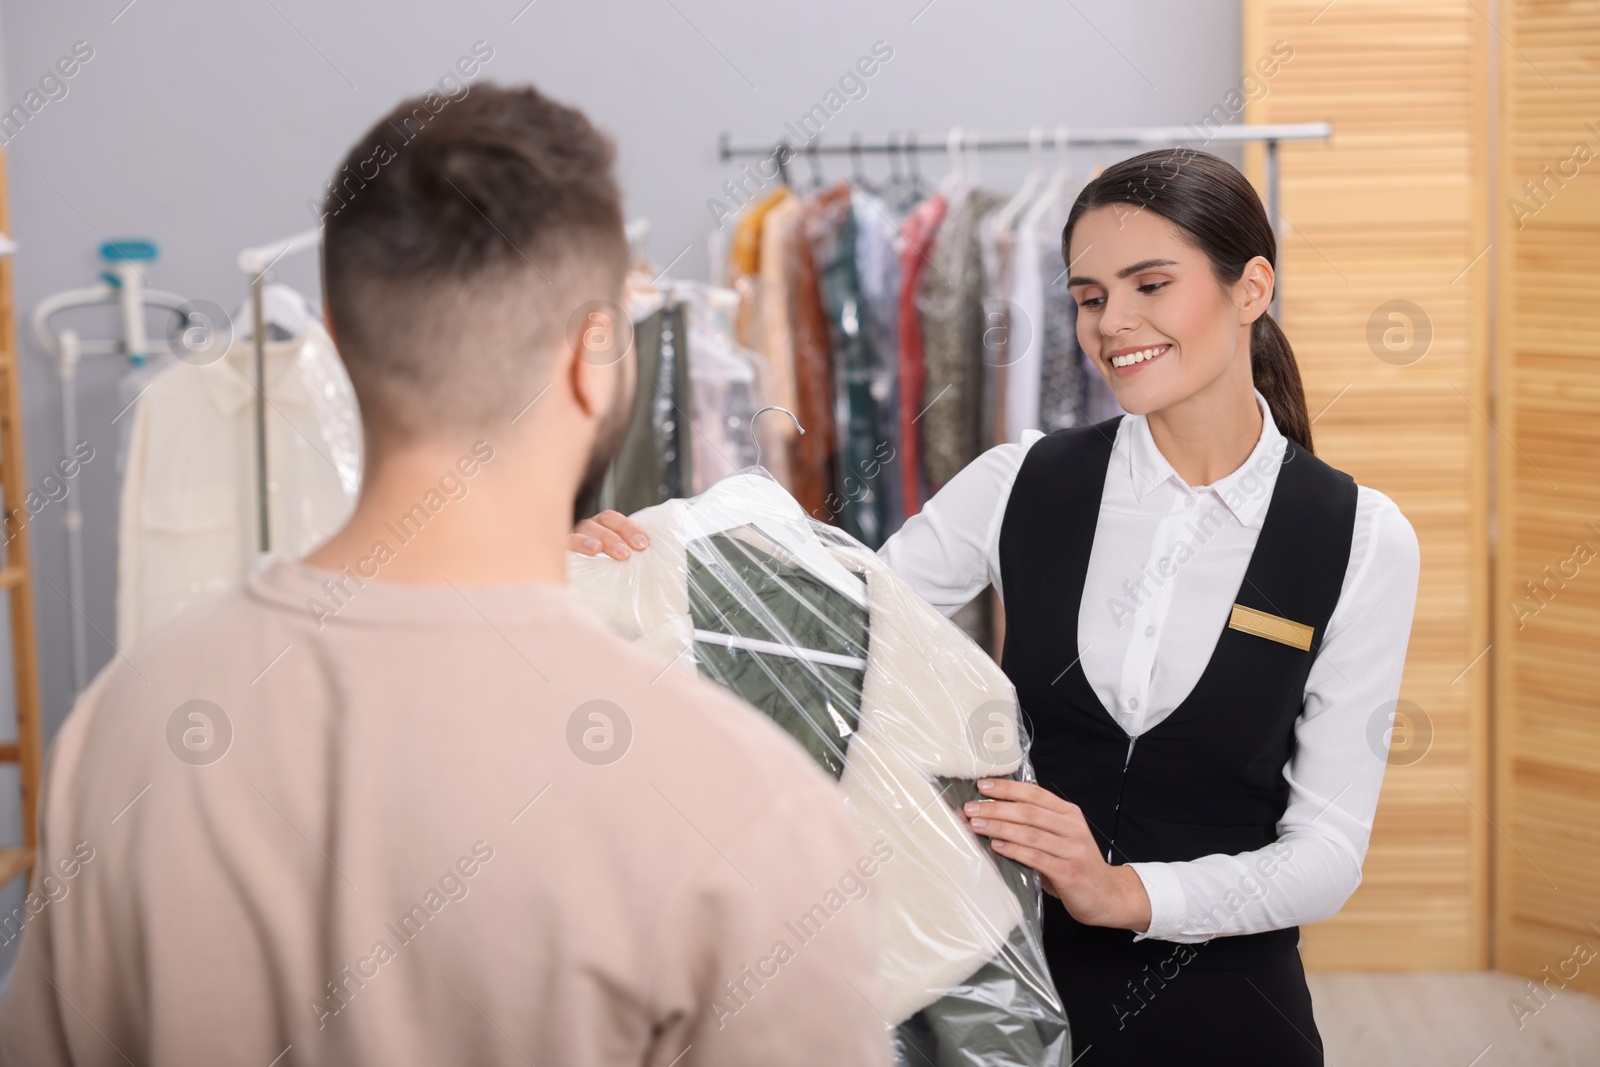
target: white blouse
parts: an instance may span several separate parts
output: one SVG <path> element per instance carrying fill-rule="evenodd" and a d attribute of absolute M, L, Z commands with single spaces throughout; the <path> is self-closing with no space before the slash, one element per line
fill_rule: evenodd
<path fill-rule="evenodd" d="M 1283 770 L 1291 792 L 1275 844 L 1252 852 L 1210 855 L 1186 862 L 1131 862 L 1149 895 L 1153 917 L 1144 937 L 1194 944 L 1215 935 L 1247 934 L 1318 921 L 1334 915 L 1358 885 L 1387 759 L 1389 732 L 1404 665 L 1418 582 L 1419 548 L 1412 526 L 1386 495 L 1361 486 L 1352 545 L 1340 596 L 1306 683 L 1304 708 L 1295 725 L 1297 748 Z M 1257 391 L 1264 430 L 1243 466 L 1209 486 L 1191 487 L 1181 479 L 1155 445 L 1145 416 L 1125 416 L 1117 428 L 1078 618 L 1083 669 L 1098 698 L 1132 738 L 1169 716 L 1193 688 L 1215 649 L 1259 535 L 1286 442 Z M 1034 429 L 979 456 L 927 502 L 879 551 L 892 570 L 948 616 L 992 584 L 1002 596 L 998 538 L 1009 494 L 1026 452 L 1043 434 Z"/>

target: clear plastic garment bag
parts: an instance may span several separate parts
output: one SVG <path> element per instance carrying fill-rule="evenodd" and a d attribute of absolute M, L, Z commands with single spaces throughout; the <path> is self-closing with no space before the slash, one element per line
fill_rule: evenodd
<path fill-rule="evenodd" d="M 874 553 L 840 530 L 812 520 L 763 468 L 753 466 L 722 480 L 696 498 L 671 500 L 632 515 L 651 537 L 651 546 L 625 560 L 569 555 L 571 585 L 619 634 L 654 648 L 675 669 L 695 672 L 736 693 L 781 726 L 840 784 L 863 839 L 883 861 L 866 884 L 878 897 L 882 1016 L 892 1024 L 900 1063 L 944 1067 L 1065 1067 L 1072 1061 L 1068 1027 L 1045 962 L 1040 937 L 1040 887 L 1036 873 L 998 855 L 968 829 L 960 807 L 977 796 L 976 779 L 988 776 L 1033 780 L 1014 690 L 996 664 L 960 630 L 890 573 Z"/>

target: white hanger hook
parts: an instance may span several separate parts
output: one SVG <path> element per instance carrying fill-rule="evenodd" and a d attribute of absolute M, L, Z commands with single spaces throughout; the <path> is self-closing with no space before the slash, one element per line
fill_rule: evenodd
<path fill-rule="evenodd" d="M 961 151 L 963 136 L 963 130 L 959 127 L 952 127 L 947 136 L 947 150 L 951 172 L 958 177 L 964 177 L 964 166 Z"/>

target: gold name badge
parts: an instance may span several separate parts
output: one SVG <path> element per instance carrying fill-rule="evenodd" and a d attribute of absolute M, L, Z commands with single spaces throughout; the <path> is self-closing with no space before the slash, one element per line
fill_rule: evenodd
<path fill-rule="evenodd" d="M 1306 651 L 1310 650 L 1315 628 L 1235 603 L 1228 624 L 1231 628 Z"/>

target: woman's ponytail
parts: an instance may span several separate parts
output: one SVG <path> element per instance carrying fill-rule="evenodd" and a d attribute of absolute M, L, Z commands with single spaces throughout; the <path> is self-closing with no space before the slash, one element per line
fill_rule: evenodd
<path fill-rule="evenodd" d="M 1275 423 L 1284 435 L 1309 452 L 1314 453 L 1310 421 L 1298 366 L 1289 341 L 1269 312 L 1265 312 L 1252 323 L 1250 353 L 1253 385 L 1265 398 Z"/>

